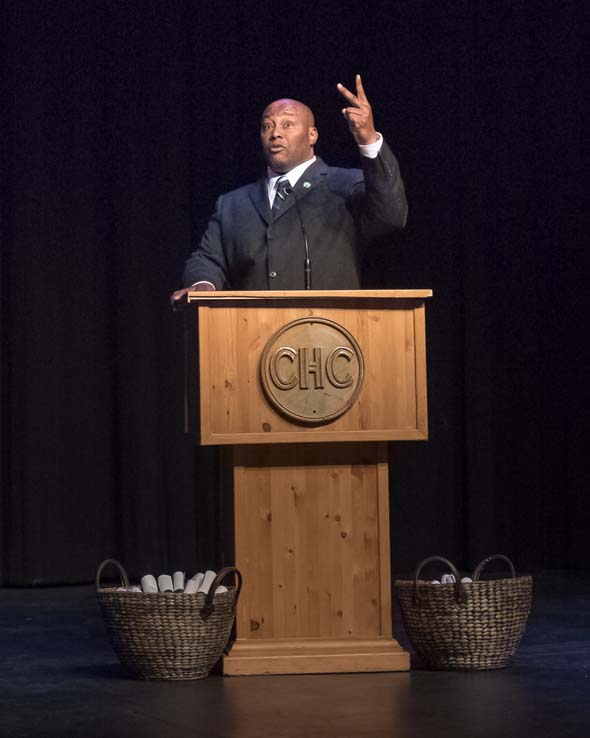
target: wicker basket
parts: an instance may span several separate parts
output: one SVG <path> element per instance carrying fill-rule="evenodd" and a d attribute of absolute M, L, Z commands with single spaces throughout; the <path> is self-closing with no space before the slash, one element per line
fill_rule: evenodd
<path fill-rule="evenodd" d="M 241 573 L 234 567 L 224 568 L 218 573 L 207 594 L 201 593 L 188 594 L 168 592 L 162 593 L 143 593 L 119 591 L 115 588 L 101 588 L 100 581 L 103 570 L 109 563 L 118 568 L 123 586 L 128 587 L 129 582 L 126 571 L 120 563 L 108 558 L 99 565 L 96 577 L 97 595 L 113 649 L 124 667 L 134 676 L 140 679 L 189 680 L 204 678 L 219 659 L 229 639 L 242 582 Z M 217 587 L 231 572 L 236 576 L 237 588 L 230 587 L 227 592 L 214 594 Z"/>
<path fill-rule="evenodd" d="M 474 570 L 471 583 L 462 583 L 458 571 L 447 559 L 437 556 L 427 558 L 418 565 L 413 581 L 395 581 L 395 590 L 401 609 L 403 623 L 414 649 L 426 667 L 433 669 L 454 670 L 479 670 L 504 668 L 514 655 L 525 629 L 530 610 L 532 593 L 532 580 L 530 576 L 516 576 L 513 564 L 505 555 L 497 554 L 484 559 Z M 442 562 L 456 577 L 456 584 L 435 584 L 418 579 L 425 565 L 435 561 Z M 497 559 L 504 561 L 510 569 L 511 578 L 480 581 L 480 576 L 486 564 Z"/>

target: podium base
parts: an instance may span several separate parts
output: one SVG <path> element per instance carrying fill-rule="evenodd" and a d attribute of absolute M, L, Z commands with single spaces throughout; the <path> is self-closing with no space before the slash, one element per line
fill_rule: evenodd
<path fill-rule="evenodd" d="M 238 676 L 272 674 L 304 674 L 408 671 L 410 667 L 410 658 L 395 639 L 381 637 L 365 639 L 309 638 L 287 639 L 275 639 L 258 642 L 238 639 L 233 645 L 228 655 L 223 658 L 223 674 L 227 676 Z"/>

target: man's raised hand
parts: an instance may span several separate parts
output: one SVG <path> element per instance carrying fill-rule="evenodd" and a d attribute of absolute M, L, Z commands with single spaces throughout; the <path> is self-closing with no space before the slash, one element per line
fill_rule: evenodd
<path fill-rule="evenodd" d="M 348 122 L 349 128 L 358 145 L 370 144 L 376 142 L 378 139 L 373 120 L 372 108 L 366 96 L 360 75 L 356 74 L 356 95 L 350 91 L 340 83 L 337 84 L 338 91 L 342 94 L 349 104 L 349 106 L 342 109 L 342 113 Z"/>

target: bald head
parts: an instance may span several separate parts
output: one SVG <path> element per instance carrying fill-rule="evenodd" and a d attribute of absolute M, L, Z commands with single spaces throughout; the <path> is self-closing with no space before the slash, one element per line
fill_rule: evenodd
<path fill-rule="evenodd" d="M 263 120 L 267 116 L 277 115 L 281 113 L 292 114 L 299 114 L 305 122 L 311 127 L 315 127 L 314 115 L 310 108 L 302 102 L 293 99 L 283 98 L 270 103 L 265 109 L 262 116 Z"/>
<path fill-rule="evenodd" d="M 308 160 L 314 156 L 314 146 L 318 137 L 313 114 L 309 107 L 298 101 L 290 99 L 279 99 L 269 104 L 265 109 L 262 116 L 260 137 L 264 155 L 270 167 L 278 173 L 286 173 L 296 166 Z"/>

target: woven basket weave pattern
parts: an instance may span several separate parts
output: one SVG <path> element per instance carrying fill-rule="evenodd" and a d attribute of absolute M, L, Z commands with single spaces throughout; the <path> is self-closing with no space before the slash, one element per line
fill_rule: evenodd
<path fill-rule="evenodd" d="M 404 625 L 415 651 L 427 667 L 434 669 L 471 670 L 504 668 L 514 655 L 525 629 L 531 605 L 532 579 L 528 575 L 506 579 L 475 581 L 463 585 L 464 600 L 460 602 L 457 588 L 454 584 L 434 585 L 424 580 L 396 581 L 395 589 L 400 606 Z"/>
<path fill-rule="evenodd" d="M 206 677 L 221 655 L 229 639 L 235 615 L 235 608 L 239 587 L 214 595 L 212 613 L 207 616 L 206 602 L 207 596 L 203 593 L 187 594 L 170 592 L 145 594 L 118 591 L 114 588 L 97 588 L 97 595 L 112 646 L 121 663 L 133 676 L 142 679 L 186 680 Z"/>

